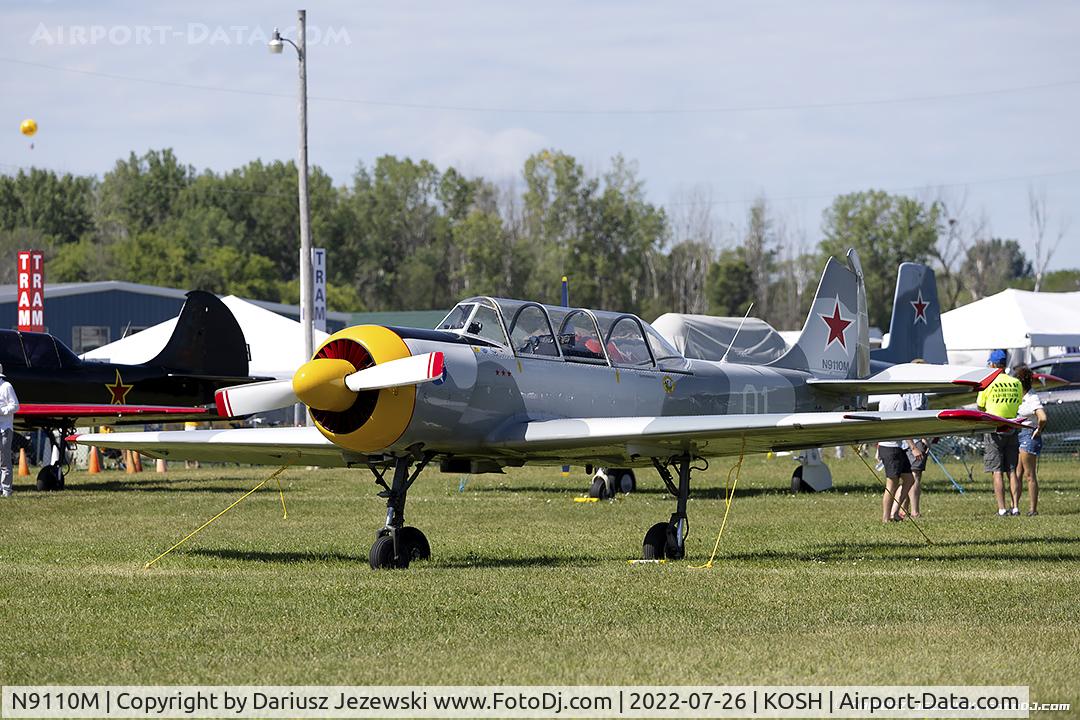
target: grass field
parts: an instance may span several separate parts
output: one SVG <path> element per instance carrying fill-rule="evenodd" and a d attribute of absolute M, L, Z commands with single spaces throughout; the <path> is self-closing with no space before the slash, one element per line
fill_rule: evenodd
<path fill-rule="evenodd" d="M 997 519 L 986 481 L 979 475 L 965 496 L 953 492 L 937 468 L 929 471 L 923 527 L 935 544 L 928 546 L 910 523 L 880 525 L 879 487 L 858 460 L 831 461 L 837 490 L 813 496 L 788 494 L 790 459 L 747 459 L 715 568 L 690 570 L 708 557 L 723 515 L 724 461 L 696 477 L 687 562 L 630 567 L 648 525 L 667 518 L 674 504 L 652 472 L 639 471 L 640 492 L 611 502 L 573 503 L 586 481 L 580 470 L 565 481 L 555 469 L 528 469 L 471 478 L 459 492 L 461 476 L 426 473 L 410 494 L 408 519 L 428 533 L 435 557 L 406 571 L 372 572 L 366 554 L 384 510 L 366 471 L 288 471 L 283 478 L 290 517 L 283 521 L 276 490 L 263 489 L 150 571 L 142 565 L 269 474 L 269 469 L 222 468 L 139 475 L 74 473 L 64 493 L 44 494 L 17 485 L 15 498 L 0 501 L 0 683 L 491 684 L 672 683 L 1029 684 L 1034 702 L 1080 701 L 1080 483 L 1076 462 L 1044 462 L 1042 512 L 1037 518 Z"/>

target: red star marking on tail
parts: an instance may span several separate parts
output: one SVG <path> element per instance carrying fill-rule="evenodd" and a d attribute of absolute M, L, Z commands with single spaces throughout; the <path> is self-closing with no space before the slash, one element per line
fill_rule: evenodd
<path fill-rule="evenodd" d="M 829 331 L 828 338 L 826 344 L 826 350 L 834 341 L 838 341 L 846 349 L 845 329 L 852 323 L 852 320 L 847 320 L 842 318 L 839 308 L 838 298 L 835 302 L 834 309 L 832 316 L 821 314 L 819 315 L 828 327 Z"/>
<path fill-rule="evenodd" d="M 916 300 L 910 302 L 914 309 L 915 313 L 913 324 L 915 324 L 921 321 L 924 325 L 927 324 L 926 310 L 929 306 L 931 304 L 923 299 L 920 289 Z"/>
<path fill-rule="evenodd" d="M 116 376 L 114 384 L 105 384 L 111 395 L 111 404 L 124 404 L 128 393 L 134 385 L 124 384 L 118 369 L 116 369 Z"/>

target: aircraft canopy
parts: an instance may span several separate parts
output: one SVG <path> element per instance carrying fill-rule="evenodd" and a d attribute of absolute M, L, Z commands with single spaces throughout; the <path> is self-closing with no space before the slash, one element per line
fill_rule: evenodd
<path fill-rule="evenodd" d="M 566 361 L 646 369 L 658 368 L 669 371 L 689 371 L 689 361 L 651 326 L 632 314 L 555 306 L 526 301 L 484 297 L 474 297 L 463 301 L 453 308 L 436 329 L 484 340 L 509 349 L 519 356 L 538 357 Z"/>

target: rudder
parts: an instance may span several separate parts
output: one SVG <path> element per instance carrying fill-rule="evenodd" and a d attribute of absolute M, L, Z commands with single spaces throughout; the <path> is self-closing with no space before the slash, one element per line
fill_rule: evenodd
<path fill-rule="evenodd" d="M 906 262 L 899 266 L 889 331 L 889 342 L 887 346 L 871 351 L 871 360 L 889 363 L 905 363 L 920 358 L 931 364 L 946 364 L 948 360 L 941 325 L 940 308 L 934 271 L 925 264 Z"/>
<path fill-rule="evenodd" d="M 769 366 L 808 371 L 816 377 L 831 378 L 861 378 L 869 376 L 869 333 L 866 306 L 866 299 L 861 266 L 854 250 L 849 250 L 846 265 L 831 257 L 827 262 L 801 334 L 795 344 L 781 357 L 769 364 Z"/>
<path fill-rule="evenodd" d="M 240 378 L 248 375 L 248 353 L 246 341 L 242 330 L 229 308 L 216 296 L 208 292 L 196 290 L 189 292 L 172 334 L 165 346 L 159 354 L 145 364 L 162 367 L 177 373 L 191 375 Z"/>

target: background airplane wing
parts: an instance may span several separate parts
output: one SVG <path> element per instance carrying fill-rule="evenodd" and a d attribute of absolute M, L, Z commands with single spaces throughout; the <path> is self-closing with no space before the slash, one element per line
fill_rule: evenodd
<path fill-rule="evenodd" d="M 347 465 L 343 449 L 333 444 L 312 427 L 282 427 L 154 432 L 122 432 L 76 435 L 69 439 L 84 445 L 96 446 L 102 448 L 135 449 L 151 457 L 167 459 L 244 463 L 266 465 L 280 465 L 289 462 L 298 465 L 312 465 L 326 467 L 343 467 Z M 354 462 L 362 459 L 354 456 L 349 457 Z"/>
<path fill-rule="evenodd" d="M 15 416 L 15 423 L 21 427 L 32 427 L 55 426 L 58 420 L 81 425 L 109 425 L 127 423 L 206 421 L 217 418 L 213 410 L 205 407 L 78 403 L 22 403 Z"/>
<path fill-rule="evenodd" d="M 872 395 L 914 393 L 963 393 L 984 389 L 1002 370 L 994 368 L 905 363 L 894 365 L 868 378 L 862 379 L 828 379 L 812 378 L 806 382 L 817 390 L 844 394 L 868 394 Z"/>
<path fill-rule="evenodd" d="M 613 418 L 561 419 L 522 423 L 491 439 L 492 445 L 522 457 L 601 462 L 611 459 L 622 462 L 637 456 L 643 460 L 653 456 L 666 457 L 689 450 L 704 456 L 722 456 L 798 449 L 909 437 L 962 434 L 978 431 L 992 431 L 1001 427 L 1020 427 L 1018 423 L 973 410 L 945 410 L 908 412 L 840 412 L 785 414 Z"/>

